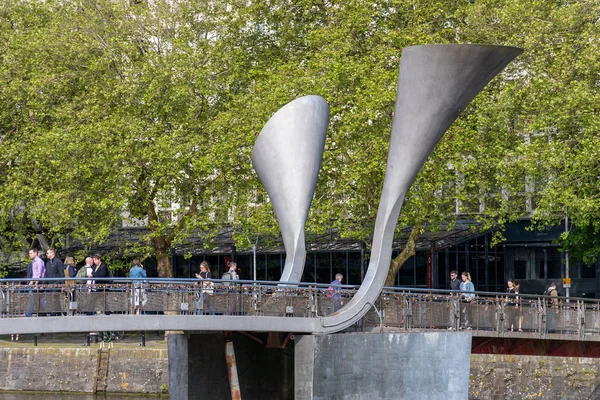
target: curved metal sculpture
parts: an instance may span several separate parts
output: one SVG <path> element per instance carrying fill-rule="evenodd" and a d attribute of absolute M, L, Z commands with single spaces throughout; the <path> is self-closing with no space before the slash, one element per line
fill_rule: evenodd
<path fill-rule="evenodd" d="M 522 52 L 522 49 L 500 46 L 476 45 L 425 45 L 409 47 L 403 49 L 393 125 L 384 185 L 376 220 L 370 263 L 361 287 L 351 301 L 335 314 L 322 318 L 321 332 L 332 332 L 346 328 L 363 316 L 375 300 L 382 289 L 389 270 L 394 232 L 405 196 L 416 175 L 443 135 L 460 113 L 497 73 Z"/>
<path fill-rule="evenodd" d="M 329 118 L 329 105 L 321 96 L 305 96 L 290 102 L 273 115 L 259 134 L 253 149 L 252 163 L 270 198 L 280 226 L 281 235 L 286 252 L 286 260 L 281 281 L 301 282 L 306 255 L 304 229 L 309 210 L 313 197 L 322 160 Z"/>
<path fill-rule="evenodd" d="M 319 323 L 310 322 L 314 333 L 326 333 L 342 330 L 360 319 L 370 308 L 382 289 L 389 270 L 394 232 L 405 196 L 416 175 L 443 135 L 460 113 L 497 73 L 522 52 L 519 48 L 485 45 L 426 45 L 408 47 L 403 50 L 390 146 L 384 185 L 376 220 L 370 263 L 362 284 L 355 296 L 340 310 L 328 316 L 320 318 Z M 304 239 L 304 225 L 316 183 L 318 169 L 322 155 L 321 145 L 324 141 L 324 132 L 319 130 L 318 141 L 310 130 L 326 129 L 328 117 L 323 114 L 328 108 L 322 99 L 318 97 L 320 106 L 302 107 L 293 107 L 297 102 L 304 105 L 311 95 L 288 104 L 271 118 L 259 136 L 253 155 L 253 163 L 271 198 L 279 221 L 288 256 L 281 281 L 299 282 L 305 258 Z M 303 139 L 307 136 L 316 142 L 304 146 Z M 310 126 L 307 119 L 318 116 Z M 288 262 L 290 249 L 292 249 L 292 261 Z M 306 125 L 308 129 L 300 129 L 299 125 Z M 283 153 L 273 159 L 278 152 Z"/>

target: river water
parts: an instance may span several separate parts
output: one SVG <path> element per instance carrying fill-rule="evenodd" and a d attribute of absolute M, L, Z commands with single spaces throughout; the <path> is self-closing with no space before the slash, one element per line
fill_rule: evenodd
<path fill-rule="evenodd" d="M 6 392 L 0 392 L 0 399 L 3 400 L 121 400 L 146 400 L 157 399 L 164 400 L 168 399 L 168 395 L 160 395 L 120 394 L 104 394 L 60 393 L 51 393 L 29 392 L 24 393 Z"/>

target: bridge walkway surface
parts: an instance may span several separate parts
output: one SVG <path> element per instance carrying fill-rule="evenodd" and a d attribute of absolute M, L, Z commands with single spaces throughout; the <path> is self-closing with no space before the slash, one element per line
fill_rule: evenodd
<path fill-rule="evenodd" d="M 0 335 L 105 331 L 165 331 L 174 330 L 192 332 L 225 331 L 311 333 L 311 326 L 318 326 L 321 318 L 334 313 L 353 297 L 358 287 L 346 285 L 334 289 L 320 284 L 240 281 L 233 286 L 215 279 L 211 285 L 199 285 L 197 280 L 163 279 L 139 281 L 115 277 L 109 285 L 97 280 L 93 285 L 75 280 L 66 284 L 42 281 L 32 286 L 20 280 L 0 279 Z M 366 314 L 345 331 L 370 332 L 469 331 L 474 338 L 545 340 L 600 342 L 600 309 L 598 300 L 530 295 L 511 296 L 501 293 L 476 292 L 471 301 L 457 293 L 438 290 L 393 287 L 384 289 Z"/>

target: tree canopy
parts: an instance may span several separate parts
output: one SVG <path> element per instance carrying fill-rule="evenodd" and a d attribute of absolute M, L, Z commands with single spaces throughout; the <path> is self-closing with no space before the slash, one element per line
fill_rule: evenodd
<path fill-rule="evenodd" d="M 568 212 L 573 223 L 596 236 L 600 230 L 599 145 L 599 5 L 592 1 L 473 1 L 375 0 L 359 2 L 312 0 L 271 0 L 262 2 L 197 0 L 136 2 L 125 0 L 5 0 L 0 6 L 0 169 L 0 225 L 5 249 L 21 250 L 36 236 L 64 246 L 66 236 L 90 245 L 104 241 L 123 219 L 148 223 L 148 236 L 127 245 L 134 251 L 157 255 L 161 276 L 171 276 L 168 251 L 192 235 L 209 236 L 225 224 L 232 224 L 239 247 L 248 247 L 258 234 L 279 234 L 274 213 L 250 165 L 251 149 L 257 134 L 274 111 L 295 98 L 309 94 L 320 94 L 330 103 L 331 119 L 322 168 L 306 232 L 321 233 L 335 228 L 342 237 L 365 239 L 372 233 L 385 167 L 401 51 L 408 45 L 436 43 L 487 43 L 524 47 L 525 53 L 483 91 L 450 129 L 424 167 L 408 195 L 398 226 L 434 229 L 453 225 L 456 207 L 501 232 L 504 223 L 520 218 L 528 212 L 539 224 L 556 224 Z"/>

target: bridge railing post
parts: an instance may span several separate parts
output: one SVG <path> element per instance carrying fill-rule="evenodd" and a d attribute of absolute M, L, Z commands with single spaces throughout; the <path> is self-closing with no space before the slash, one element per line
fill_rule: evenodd
<path fill-rule="evenodd" d="M 6 314 L 6 315 L 10 315 L 11 301 L 11 294 L 13 291 L 8 285 L 4 285 L 3 289 L 4 305 L 2 312 Z"/>
<path fill-rule="evenodd" d="M 538 332 L 542 338 L 547 337 L 548 330 L 547 309 L 547 305 L 545 299 L 538 298 L 537 302 L 538 316 Z"/>
<path fill-rule="evenodd" d="M 495 316 L 496 322 L 496 330 L 499 335 L 503 334 L 505 332 L 506 316 L 505 302 L 504 298 L 500 298 L 497 295 L 495 300 L 496 310 Z"/>
<path fill-rule="evenodd" d="M 578 300 L 577 303 L 577 329 L 578 337 L 582 339 L 585 335 L 585 305 L 582 301 Z"/>
<path fill-rule="evenodd" d="M 254 315 L 258 314 L 258 299 L 259 293 L 258 295 L 259 288 L 255 281 L 252 285 L 251 305 Z"/>
<path fill-rule="evenodd" d="M 317 291 L 313 286 L 309 286 L 309 308 L 310 316 L 313 317 L 317 317 L 317 309 L 318 311 L 317 304 L 317 300 L 318 296 L 316 295 Z"/>
<path fill-rule="evenodd" d="M 408 296 L 404 298 L 405 307 L 403 309 L 404 324 L 404 328 L 405 330 L 409 330 L 412 326 L 412 302 L 411 300 Z"/>
<path fill-rule="evenodd" d="M 451 301 L 451 305 L 450 309 L 452 318 L 452 326 L 453 330 L 458 331 L 460 328 L 460 322 L 461 317 L 460 302 L 459 297 L 455 296 L 453 296 Z"/>

